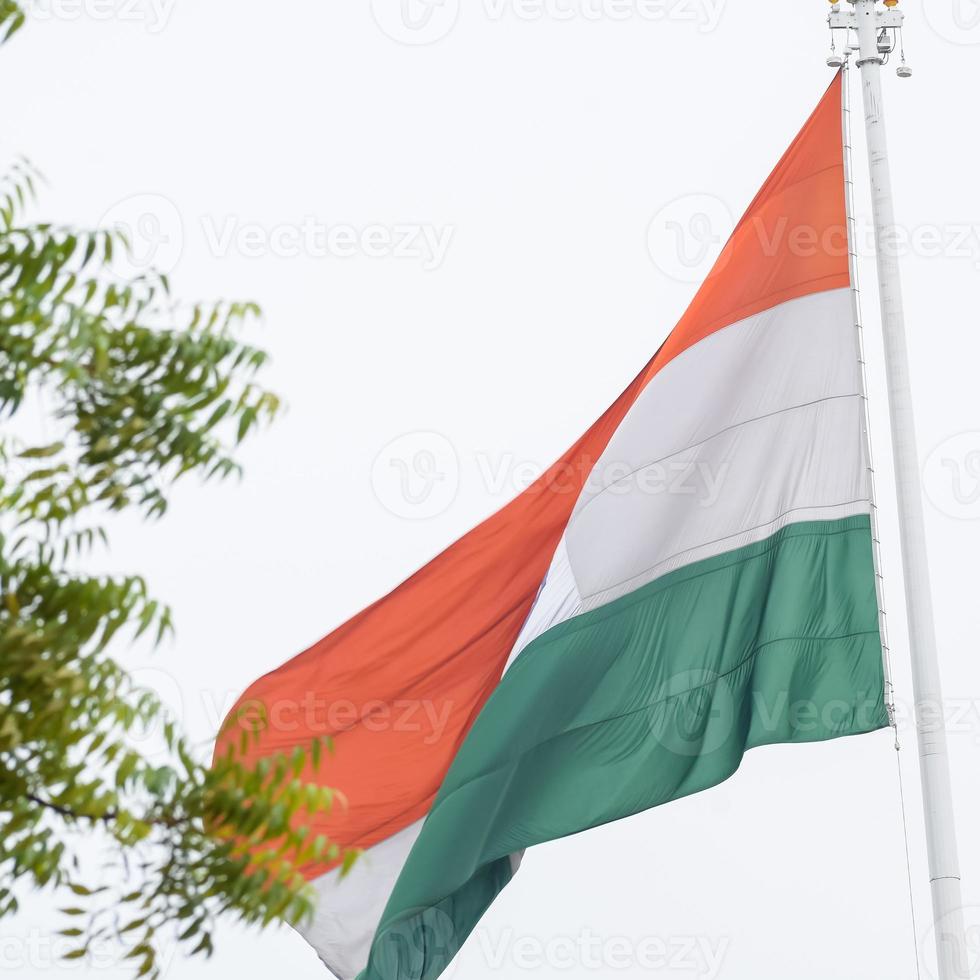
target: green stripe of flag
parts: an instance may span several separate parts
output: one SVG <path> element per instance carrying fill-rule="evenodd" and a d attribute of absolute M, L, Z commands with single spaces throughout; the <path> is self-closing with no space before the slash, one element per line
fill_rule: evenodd
<path fill-rule="evenodd" d="M 814 741 L 871 731 L 887 725 L 869 517 L 792 524 L 764 541 L 684 567 L 608 605 L 558 625 L 532 642 L 519 656 L 481 712 L 451 768 L 389 902 L 362 980 L 431 980 L 439 974 L 511 875 L 510 855 L 530 846 L 615 820 L 716 785 L 735 772 L 746 749 L 766 744 Z"/>

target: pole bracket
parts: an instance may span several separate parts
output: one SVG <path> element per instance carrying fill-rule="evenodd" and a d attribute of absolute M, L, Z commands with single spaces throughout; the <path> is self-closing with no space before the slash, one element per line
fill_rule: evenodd
<path fill-rule="evenodd" d="M 857 29 L 857 15 L 856 11 L 839 9 L 835 7 L 828 15 L 828 22 L 831 29 Z M 878 29 L 889 28 L 902 28 L 904 20 L 904 13 L 896 9 L 875 10 L 876 25 Z"/>

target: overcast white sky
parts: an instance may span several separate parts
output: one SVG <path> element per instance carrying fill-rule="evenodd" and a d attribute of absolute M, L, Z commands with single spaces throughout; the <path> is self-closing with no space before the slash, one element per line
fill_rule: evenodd
<path fill-rule="evenodd" d="M 255 298 L 267 312 L 261 339 L 275 357 L 267 380 L 288 399 L 289 414 L 247 448 L 244 484 L 180 491 L 163 526 L 118 525 L 110 564 L 143 573 L 177 612 L 177 642 L 156 654 L 122 652 L 122 660 L 164 696 L 203 745 L 239 690 L 379 596 L 507 499 L 569 444 L 615 397 L 673 326 L 706 268 L 701 250 L 745 207 L 828 83 L 826 2 L 688 0 L 447 0 L 431 8 L 390 0 L 350 3 L 151 0 L 38 0 L 31 24 L 0 53 L 2 155 L 27 154 L 50 180 L 37 216 L 84 224 L 129 221 L 143 260 L 164 266 L 185 298 Z M 825 745 L 757 750 L 726 785 L 629 820 L 534 850 L 457 960 L 457 976 L 479 978 L 683 977 L 687 980 L 910 980 L 915 974 L 894 751 L 887 733 Z M 885 74 L 898 217 L 912 239 L 903 263 L 940 644 L 954 724 L 950 739 L 968 922 L 979 929 L 980 601 L 980 400 L 977 393 L 980 145 L 974 104 L 980 80 L 980 7 L 972 0 L 905 2 L 910 82 Z M 862 257 L 887 595 L 900 699 L 910 696 L 872 262 Z M 327 978 L 313 953 L 289 930 L 259 935 L 223 928 L 211 963 L 173 961 L 168 980 L 215 977 Z M 0 925 L 0 967 L 26 980 L 52 977 L 60 921 L 44 897 Z M 906 729 L 905 771 L 920 944 L 928 945 L 928 901 L 914 740 Z M 402 493 L 393 459 L 413 468 L 430 450 L 440 479 L 421 505 Z M 73 967 L 76 977 L 114 979 L 130 973 L 101 963 Z M 858 131 L 858 209 L 867 227 L 868 198 Z"/>

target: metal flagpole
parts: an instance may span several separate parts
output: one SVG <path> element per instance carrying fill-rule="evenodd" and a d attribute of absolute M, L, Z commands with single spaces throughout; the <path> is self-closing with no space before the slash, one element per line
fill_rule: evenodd
<path fill-rule="evenodd" d="M 877 0 L 847 0 L 853 10 L 840 9 L 839 0 L 831 0 L 835 5 L 830 17 L 831 28 L 857 32 L 856 65 L 860 67 L 872 194 L 872 204 L 890 416 L 916 717 L 916 722 L 938 965 L 939 980 L 958 980 L 969 977 L 963 922 L 958 863 L 943 706 L 930 585 L 922 496 L 910 384 L 909 363 L 897 252 L 897 239 L 888 160 L 881 83 L 881 67 L 895 46 L 895 34 L 901 30 L 903 16 L 896 8 L 898 0 L 885 0 L 881 9 Z M 904 78 L 911 74 L 903 58 L 897 73 Z"/>

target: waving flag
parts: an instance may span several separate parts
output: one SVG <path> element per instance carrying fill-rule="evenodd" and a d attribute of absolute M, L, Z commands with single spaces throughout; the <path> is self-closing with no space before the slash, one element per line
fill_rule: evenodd
<path fill-rule="evenodd" d="M 269 755 L 332 733 L 337 750 L 316 778 L 343 790 L 350 803 L 311 829 L 366 852 L 343 881 L 331 865 L 306 868 L 321 897 L 316 917 L 303 934 L 342 980 L 431 980 L 443 970 L 494 898 L 515 874 L 526 847 L 597 826 L 715 785 L 735 773 L 745 750 L 768 743 L 813 741 L 870 731 L 887 725 L 874 568 L 864 398 L 848 266 L 839 76 L 747 210 L 702 288 L 667 340 L 610 409 L 536 483 L 378 602 L 248 689 L 241 702 L 262 701 L 272 722 L 256 751 Z M 304 705 L 286 724 L 276 725 L 277 707 Z"/>

